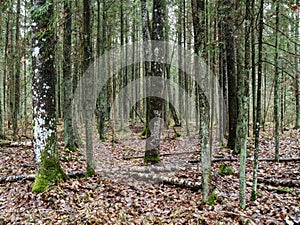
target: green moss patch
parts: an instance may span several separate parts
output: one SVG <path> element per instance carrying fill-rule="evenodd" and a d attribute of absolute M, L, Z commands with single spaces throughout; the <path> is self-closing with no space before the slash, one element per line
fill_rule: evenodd
<path fill-rule="evenodd" d="M 219 169 L 219 170 L 218 174 L 222 176 L 225 175 L 232 175 L 234 172 L 232 168 L 232 167 L 225 165 L 227 164 L 222 164 Z"/>
<path fill-rule="evenodd" d="M 147 164 L 155 164 L 159 162 L 161 161 L 159 160 L 161 160 L 159 155 L 157 156 L 145 156 L 144 158 L 144 162 Z"/>

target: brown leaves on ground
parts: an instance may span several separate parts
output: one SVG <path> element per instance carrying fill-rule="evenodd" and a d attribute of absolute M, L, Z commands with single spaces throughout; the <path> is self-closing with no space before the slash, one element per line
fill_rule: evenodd
<path fill-rule="evenodd" d="M 239 189 L 238 177 L 239 161 L 225 163 L 234 169 L 234 175 L 220 176 L 218 170 L 222 162 L 213 163 L 213 184 L 218 190 L 220 195 L 216 200 L 214 205 L 201 206 L 201 191 L 195 191 L 185 188 L 151 182 L 139 181 L 132 178 L 124 168 L 143 167 L 143 159 L 122 160 L 124 156 L 134 156 L 143 155 L 144 140 L 137 136 L 117 135 L 118 140 L 113 146 L 110 140 L 95 145 L 95 153 L 98 175 L 90 178 L 70 179 L 53 184 L 47 191 L 41 194 L 35 194 L 31 193 L 32 182 L 24 180 L 12 183 L 0 184 L 0 224 L 238 224 L 249 219 L 257 224 L 299 224 L 300 210 L 299 187 L 273 187 L 262 182 L 259 186 L 257 200 L 250 203 L 251 186 L 247 184 L 247 210 L 242 210 L 238 207 Z M 0 150 L 0 176 L 34 174 L 34 156 L 32 148 L 18 147 L 6 147 Z M 199 159 L 199 154 L 186 154 L 162 157 L 162 165 L 178 165 L 178 170 L 167 175 L 195 182 L 201 181 L 200 164 L 190 164 L 186 161 L 193 159 Z M 300 167 L 299 162 L 283 162 L 279 163 L 259 161 L 259 177 L 265 178 L 300 180 Z M 300 157 L 299 130 L 288 130 L 282 135 L 280 153 L 283 158 Z M 162 142 L 162 153 L 183 152 L 192 152 L 200 149 L 197 140 L 187 140 L 183 137 L 172 139 L 166 137 Z M 62 166 L 66 172 L 74 172 L 85 171 L 85 156 L 80 152 L 71 153 L 65 151 L 60 147 Z M 275 149 L 271 132 L 267 131 L 262 134 L 260 158 L 273 158 Z M 215 155 L 232 158 L 231 152 L 225 148 L 213 150 Z M 252 178 L 252 161 L 248 160 L 246 176 L 250 185 Z M 118 167 L 117 174 L 102 172 L 114 166 Z M 253 144 L 250 139 L 249 152 L 251 158 Z"/>

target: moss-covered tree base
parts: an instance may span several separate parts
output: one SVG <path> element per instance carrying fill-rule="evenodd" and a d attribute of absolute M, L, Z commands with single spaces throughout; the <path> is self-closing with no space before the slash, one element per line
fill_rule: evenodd
<path fill-rule="evenodd" d="M 56 168 L 42 169 L 36 176 L 36 178 L 32 188 L 32 192 L 37 193 L 41 193 L 45 191 L 49 186 L 52 182 L 66 178 L 67 175 L 63 172 L 62 168 L 58 165 Z"/>
<path fill-rule="evenodd" d="M 104 141 L 109 140 L 105 137 L 101 137 L 98 139 L 102 142 L 106 142 Z"/>
<path fill-rule="evenodd" d="M 60 165 L 59 161 L 59 157 L 57 153 L 53 153 L 53 155 L 48 153 L 48 149 L 41 153 L 41 162 L 39 166 L 40 168 L 36 176 L 35 181 L 32 188 L 32 192 L 36 193 L 40 193 L 45 191 L 49 186 L 52 182 L 66 178 L 67 176 L 64 172 Z M 47 146 L 46 149 L 50 148 L 52 148 Z"/>
<path fill-rule="evenodd" d="M 66 152 L 70 153 L 79 152 L 78 148 L 75 146 L 66 145 L 64 148 Z"/>
<path fill-rule="evenodd" d="M 88 165 L 87 170 L 85 177 L 91 177 L 95 175 L 95 171 L 93 167 L 89 167 Z"/>
<path fill-rule="evenodd" d="M 156 164 L 157 163 L 161 161 L 159 160 L 161 160 L 159 155 L 155 156 L 153 156 L 149 155 L 151 156 L 145 156 L 144 159 L 144 163 L 147 164 Z"/>

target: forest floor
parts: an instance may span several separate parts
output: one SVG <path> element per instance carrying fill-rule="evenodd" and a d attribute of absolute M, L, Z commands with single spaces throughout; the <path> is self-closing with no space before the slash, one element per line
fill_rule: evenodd
<path fill-rule="evenodd" d="M 213 157 L 217 159 L 221 158 L 229 161 L 213 161 L 213 182 L 216 192 L 214 204 L 201 206 L 202 194 L 197 185 L 201 183 L 200 163 L 199 145 L 197 138 L 173 137 L 174 132 L 165 133 L 161 148 L 161 163 L 154 166 L 144 166 L 143 159 L 135 156 L 142 156 L 146 140 L 139 137 L 140 128 L 132 128 L 130 132 L 116 133 L 115 142 L 111 142 L 111 137 L 106 142 L 96 142 L 94 146 L 97 175 L 87 178 L 72 178 L 52 184 L 48 190 L 40 194 L 31 193 L 32 179 L 22 179 L 15 182 L 0 182 L 0 225 L 5 224 L 239 224 L 243 224 L 247 218 L 251 220 L 253 224 L 300 224 L 300 161 L 275 162 L 269 161 L 259 161 L 259 168 L 258 177 L 260 178 L 257 197 L 256 201 L 250 201 L 253 161 L 253 138 L 249 138 L 248 149 L 249 155 L 246 174 L 247 182 L 247 208 L 243 210 L 239 208 L 239 184 L 238 180 L 239 166 L 238 157 L 232 156 L 231 151 L 225 148 L 218 147 L 213 150 Z M 0 148 L 0 177 L 27 175 L 35 174 L 33 148 L 29 146 L 16 144 Z M 300 158 L 300 130 L 287 129 L 281 136 L 280 153 L 281 158 L 293 159 Z M 60 145 L 61 162 L 66 173 L 85 172 L 85 162 L 84 149 L 77 152 L 67 152 Z M 274 158 L 275 147 L 271 129 L 261 133 L 261 141 L 259 158 L 270 159 Z M 233 168 L 233 174 L 218 174 L 222 163 Z"/>

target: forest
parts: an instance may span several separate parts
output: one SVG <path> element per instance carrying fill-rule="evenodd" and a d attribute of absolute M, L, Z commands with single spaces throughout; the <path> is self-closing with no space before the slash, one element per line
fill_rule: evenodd
<path fill-rule="evenodd" d="M 228 224 L 300 224 L 300 74 L 299 61 L 300 37 L 299 0 L 115 0 L 0 0 L 0 220 L 0 224 Z"/>

